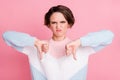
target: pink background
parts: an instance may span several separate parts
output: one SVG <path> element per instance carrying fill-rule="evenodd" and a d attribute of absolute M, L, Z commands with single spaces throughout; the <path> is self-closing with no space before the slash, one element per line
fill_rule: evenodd
<path fill-rule="evenodd" d="M 120 33 L 119 35 L 120 29 L 120 0 L 73 0 L 75 1 L 69 0 L 20 0 L 0 0 L 0 80 L 31 80 L 30 68 L 29 66 L 28 59 L 26 55 L 21 54 L 12 48 L 7 46 L 3 40 L 2 37 L 2 33 L 8 30 L 13 30 L 28 33 L 41 39 L 48 39 L 51 37 L 51 33 L 49 29 L 45 27 L 43 23 L 44 21 L 44 15 L 46 12 L 51 6 L 59 4 L 63 4 L 69 7 L 73 12 L 76 19 L 76 22 L 72 29 L 68 31 L 68 36 L 73 39 L 79 38 L 79 37 L 88 34 L 86 33 L 104 29 L 108 29 L 114 32 L 115 36 L 113 43 L 97 53 L 98 54 L 92 55 L 90 56 L 89 61 L 89 65 L 88 69 L 87 80 L 120 80 Z"/>

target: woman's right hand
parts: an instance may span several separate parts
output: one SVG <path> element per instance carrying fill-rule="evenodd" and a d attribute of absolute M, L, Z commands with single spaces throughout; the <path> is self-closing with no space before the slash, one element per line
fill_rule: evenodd
<path fill-rule="evenodd" d="M 39 55 L 40 59 L 40 61 L 43 57 L 44 53 L 47 53 L 49 49 L 49 45 L 47 41 L 36 39 L 34 44 L 39 52 L 40 57 Z"/>

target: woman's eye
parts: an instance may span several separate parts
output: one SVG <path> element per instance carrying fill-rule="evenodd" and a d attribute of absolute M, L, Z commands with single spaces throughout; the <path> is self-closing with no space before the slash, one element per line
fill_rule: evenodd
<path fill-rule="evenodd" d="M 61 21 L 61 23 L 67 23 L 65 21 Z"/>
<path fill-rule="evenodd" d="M 51 22 L 51 24 L 56 24 L 56 22 Z"/>

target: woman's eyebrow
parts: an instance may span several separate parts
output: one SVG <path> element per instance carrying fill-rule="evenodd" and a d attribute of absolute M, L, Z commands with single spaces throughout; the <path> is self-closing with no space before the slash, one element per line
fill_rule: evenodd
<path fill-rule="evenodd" d="M 60 21 L 61 23 L 65 23 L 67 21 Z"/>
<path fill-rule="evenodd" d="M 49 21 L 52 23 L 58 23 L 55 21 Z"/>
<path fill-rule="evenodd" d="M 52 23 L 57 23 L 57 21 L 49 21 Z M 60 23 L 67 22 L 63 20 L 61 21 L 60 22 Z"/>

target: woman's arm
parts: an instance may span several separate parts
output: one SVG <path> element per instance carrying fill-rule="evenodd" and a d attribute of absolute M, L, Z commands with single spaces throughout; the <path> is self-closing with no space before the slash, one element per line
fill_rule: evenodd
<path fill-rule="evenodd" d="M 4 40 L 8 45 L 13 47 L 17 50 L 21 52 L 22 52 L 23 48 L 27 46 L 34 46 L 34 45 L 36 38 L 31 36 L 28 34 L 14 31 L 8 31 L 4 33 L 3 34 L 3 38 Z"/>
<path fill-rule="evenodd" d="M 76 60 L 76 52 L 77 48 L 81 46 L 84 47 L 91 47 L 96 51 L 98 51 L 111 43 L 113 39 L 114 35 L 111 31 L 107 30 L 101 30 L 103 31 L 89 33 L 88 35 L 84 36 L 79 39 L 75 40 L 71 42 L 66 45 L 66 54 L 69 55 L 72 53 L 74 59 Z"/>
<path fill-rule="evenodd" d="M 80 38 L 80 40 L 81 46 L 85 47 L 86 46 L 90 46 L 91 47 L 96 51 L 98 51 L 111 43 L 112 43 L 112 42 L 114 35 L 111 31 L 107 30 L 101 30 L 103 31 L 89 33 L 89 34 L 85 36 Z"/>
<path fill-rule="evenodd" d="M 48 42 L 47 41 L 43 41 L 31 36 L 28 34 L 20 32 L 12 31 L 8 31 L 4 33 L 3 36 L 4 41 L 10 46 L 11 46 L 20 52 L 27 54 L 29 54 L 23 51 L 24 48 L 28 50 L 29 50 L 33 47 L 35 46 L 38 50 L 40 54 L 40 58 L 42 58 L 42 53 L 45 52 L 45 54 L 48 50 Z M 26 47 L 28 48 L 25 48 Z"/>

